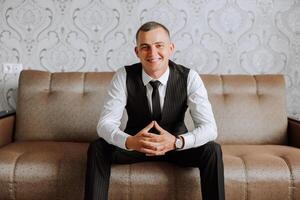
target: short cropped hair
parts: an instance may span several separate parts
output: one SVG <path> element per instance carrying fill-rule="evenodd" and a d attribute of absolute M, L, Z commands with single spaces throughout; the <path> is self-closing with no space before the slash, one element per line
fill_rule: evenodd
<path fill-rule="evenodd" d="M 136 35 L 136 41 L 137 43 L 139 33 L 142 32 L 147 32 L 154 29 L 159 28 L 163 28 L 168 35 L 170 39 L 170 34 L 168 29 L 163 25 L 160 23 L 154 21 L 150 21 L 145 23 L 137 30 Z"/>

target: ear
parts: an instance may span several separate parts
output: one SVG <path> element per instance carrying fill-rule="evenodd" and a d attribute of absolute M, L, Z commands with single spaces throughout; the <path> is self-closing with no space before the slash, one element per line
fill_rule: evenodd
<path fill-rule="evenodd" d="M 175 47 L 174 43 L 170 42 L 170 47 L 169 45 L 170 51 L 171 55 L 174 51 Z"/>
<path fill-rule="evenodd" d="M 134 49 L 136 55 L 139 59 L 138 51 L 138 49 L 137 45 Z"/>

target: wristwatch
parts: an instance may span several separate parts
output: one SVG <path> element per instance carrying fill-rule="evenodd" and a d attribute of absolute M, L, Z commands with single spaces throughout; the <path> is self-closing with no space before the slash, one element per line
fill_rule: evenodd
<path fill-rule="evenodd" d="M 175 149 L 177 150 L 178 149 L 182 149 L 183 147 L 183 138 L 182 138 L 178 136 L 177 135 L 175 142 Z"/>

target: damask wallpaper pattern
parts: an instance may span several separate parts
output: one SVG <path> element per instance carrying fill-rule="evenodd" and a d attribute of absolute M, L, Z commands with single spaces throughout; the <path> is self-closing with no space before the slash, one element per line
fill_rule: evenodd
<path fill-rule="evenodd" d="M 200 73 L 227 74 L 284 74 L 288 93 L 287 100 L 289 117 L 300 118 L 300 0 L 0 0 L 0 63 L 22 63 L 25 69 L 35 69 L 51 71 L 114 71 L 120 67 L 137 61 L 133 50 L 135 45 L 134 39 L 137 28 L 143 23 L 150 20 L 156 20 L 166 25 L 171 31 L 171 36 L 176 48 L 173 60 L 194 69 Z M 15 109 L 18 74 L 5 74 L 1 69 L 0 74 L 0 109 Z"/>

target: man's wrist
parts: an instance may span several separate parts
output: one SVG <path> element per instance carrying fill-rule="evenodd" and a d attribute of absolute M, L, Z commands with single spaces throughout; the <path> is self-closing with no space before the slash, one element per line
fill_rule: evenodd
<path fill-rule="evenodd" d="M 130 151 L 132 150 L 131 147 L 131 142 L 132 136 L 128 136 L 126 139 L 125 144 L 126 149 Z"/>
<path fill-rule="evenodd" d="M 175 136 L 174 135 L 173 148 L 172 150 L 176 150 L 176 141 L 177 137 Z"/>
<path fill-rule="evenodd" d="M 179 150 L 183 148 L 184 146 L 184 138 L 181 136 L 177 136 L 175 140 L 175 145 L 174 143 L 175 149 L 175 150 Z"/>
<path fill-rule="evenodd" d="M 178 137 L 181 139 L 182 143 L 182 145 L 180 149 L 183 149 L 185 144 L 184 138 L 181 136 Z"/>

